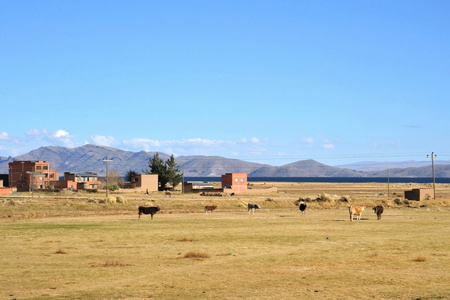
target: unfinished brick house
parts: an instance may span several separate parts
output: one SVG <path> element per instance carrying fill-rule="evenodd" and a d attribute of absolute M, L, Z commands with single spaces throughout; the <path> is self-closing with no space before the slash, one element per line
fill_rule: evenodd
<path fill-rule="evenodd" d="M 224 192 L 233 193 L 246 193 L 247 191 L 247 173 L 227 173 L 224 175 L 222 175 L 222 187 Z"/>
<path fill-rule="evenodd" d="M 75 188 L 78 190 L 93 190 L 98 189 L 100 182 L 98 179 L 98 175 L 95 173 L 91 172 L 77 173 L 69 172 L 65 172 L 64 175 L 64 180 L 68 182 L 75 182 L 77 187 Z"/>
<path fill-rule="evenodd" d="M 429 200 L 434 198 L 434 190 L 431 188 L 421 188 L 419 189 L 413 189 L 409 191 L 405 191 L 404 193 L 405 199 L 412 200 L 420 201 L 425 200 Z"/>
<path fill-rule="evenodd" d="M 9 163 L 9 181 L 10 187 L 15 187 L 19 191 L 29 191 L 31 188 L 36 189 L 44 189 L 48 187 L 59 180 L 58 175 L 55 169 L 50 169 L 50 163 L 43 161 L 14 161 Z"/>

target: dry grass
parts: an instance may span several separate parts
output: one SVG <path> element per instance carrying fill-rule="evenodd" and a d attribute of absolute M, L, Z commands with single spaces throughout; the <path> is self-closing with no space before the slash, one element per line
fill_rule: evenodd
<path fill-rule="evenodd" d="M 422 256 L 420 256 L 414 259 L 413 260 L 413 261 L 418 262 L 425 262 L 426 260 L 426 258 Z"/>
<path fill-rule="evenodd" d="M 196 250 L 197 251 L 190 251 L 185 254 L 184 257 L 185 258 L 202 259 L 208 258 L 212 257 L 208 254 L 204 252 Z"/>
<path fill-rule="evenodd" d="M 191 242 L 198 241 L 198 239 L 188 237 L 185 237 L 178 239 L 178 241 L 183 242 Z"/>
<path fill-rule="evenodd" d="M 57 254 L 66 254 L 68 253 L 64 250 L 60 248 L 61 249 L 59 249 L 54 253 Z"/>
<path fill-rule="evenodd" d="M 449 299 L 450 293 L 448 288 L 450 261 L 450 217 L 448 199 L 398 205 L 385 196 L 374 196 L 382 190 L 380 185 L 334 185 L 334 192 L 331 185 L 312 185 L 283 183 L 279 186 L 280 192 L 268 195 L 237 196 L 220 198 L 173 194 L 171 198 L 165 198 L 163 194 L 145 195 L 123 194 L 128 203 L 112 204 L 87 203 L 87 198 L 18 197 L 14 199 L 15 205 L 0 205 L 0 279 L 0 299 L 144 299 L 313 299 Z M 367 205 L 383 204 L 385 211 L 380 221 L 369 208 L 363 215 L 361 221 L 349 222 L 347 205 L 361 202 Z M 148 201 L 159 204 L 163 210 L 155 215 L 153 220 L 137 218 L 137 207 Z M 317 197 L 323 193 L 332 200 L 325 202 L 309 201 L 306 213 L 303 217 L 294 203 L 300 198 Z M 248 202 L 260 204 L 262 208 L 250 216 L 241 204 Z M 220 208 L 217 213 L 205 215 L 202 208 L 213 201 Z M 344 195 L 348 196 L 349 204 L 338 200 Z M 439 186 L 441 193 L 449 187 Z"/>

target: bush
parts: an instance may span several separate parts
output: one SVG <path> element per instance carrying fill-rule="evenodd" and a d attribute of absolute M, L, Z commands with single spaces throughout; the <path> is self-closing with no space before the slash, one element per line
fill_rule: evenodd
<path fill-rule="evenodd" d="M 119 189 L 119 186 L 116 184 L 111 184 L 113 185 L 109 185 L 108 188 L 109 191 L 115 191 Z"/>
<path fill-rule="evenodd" d="M 123 204 L 127 203 L 127 201 L 123 196 L 119 196 L 116 198 L 116 202 L 118 203 L 122 203 Z"/>
<path fill-rule="evenodd" d="M 395 204 L 400 205 L 402 204 L 400 203 L 402 203 L 400 198 L 395 198 L 394 201 Z"/>
<path fill-rule="evenodd" d="M 316 200 L 316 201 L 321 202 L 334 202 L 332 198 L 328 197 L 330 196 L 324 193 L 323 193 L 317 197 Z"/>
<path fill-rule="evenodd" d="M 92 198 L 90 198 L 86 201 L 89 203 L 98 203 L 98 201 Z"/>
<path fill-rule="evenodd" d="M 116 203 L 116 198 L 112 196 L 111 196 L 106 199 L 105 200 L 106 204 L 107 203 L 113 204 Z"/>
<path fill-rule="evenodd" d="M 349 201 L 349 197 L 347 196 L 342 196 L 339 200 L 340 202 L 344 202 L 348 203 Z"/>

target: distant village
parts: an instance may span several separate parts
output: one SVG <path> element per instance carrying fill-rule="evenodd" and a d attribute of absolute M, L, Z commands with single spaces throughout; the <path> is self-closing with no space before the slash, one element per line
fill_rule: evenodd
<path fill-rule="evenodd" d="M 74 191 L 83 191 L 94 192 L 100 189 L 106 189 L 107 182 L 101 181 L 96 173 L 90 172 L 78 173 L 68 172 L 64 172 L 64 176 L 61 180 L 56 170 L 51 168 L 49 162 L 43 161 L 14 161 L 9 163 L 9 174 L 0 174 L 0 194 L 7 195 L 16 192 L 49 191 L 54 191 L 56 192 L 65 190 Z M 253 192 L 248 190 L 247 173 L 227 173 L 222 176 L 222 187 L 218 189 L 208 182 L 182 182 L 182 186 L 181 190 L 183 193 L 202 192 L 217 192 L 233 194 Z M 159 190 L 158 174 L 133 174 L 128 182 L 123 182 L 119 188 L 131 190 L 137 192 L 155 192 Z"/>
<path fill-rule="evenodd" d="M 64 176 L 61 180 L 56 170 L 51 168 L 49 162 L 43 161 L 14 161 L 9 163 L 9 174 L 0 174 L 0 195 L 7 195 L 17 192 L 50 191 L 50 192 L 69 191 L 80 191 L 95 192 L 99 189 L 108 189 L 108 181 L 106 176 L 106 182 L 101 181 L 96 173 L 92 172 L 77 173 L 71 172 L 64 172 Z M 248 188 L 247 173 L 227 173 L 221 176 L 221 188 L 215 188 L 211 183 L 205 182 L 182 182 L 181 193 L 198 193 L 214 195 L 218 193 L 225 194 L 239 194 L 258 193 L 262 192 L 261 190 Z M 157 174 L 133 174 L 128 182 L 121 183 L 120 188 L 124 190 L 149 193 L 159 191 L 159 182 Z M 414 200 L 423 200 L 435 198 L 435 193 L 434 189 L 424 188 L 405 191 L 405 199 Z M 276 186 L 269 189 L 265 189 L 264 192 L 277 192 Z"/>

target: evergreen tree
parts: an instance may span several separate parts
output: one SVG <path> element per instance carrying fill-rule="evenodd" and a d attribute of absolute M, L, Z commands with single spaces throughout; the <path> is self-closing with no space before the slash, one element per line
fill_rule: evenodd
<path fill-rule="evenodd" d="M 175 161 L 173 154 L 172 154 L 168 160 L 166 162 L 167 169 L 169 180 L 169 182 L 172 186 L 174 188 L 182 181 L 183 177 L 183 173 L 180 173 L 178 166 Z"/>
<path fill-rule="evenodd" d="M 160 158 L 158 152 L 153 157 L 149 159 L 149 166 L 150 170 L 143 170 L 143 173 L 148 174 L 157 174 L 159 183 L 159 190 L 164 190 L 169 182 L 173 187 L 174 187 L 182 181 L 183 175 L 179 170 L 173 155 L 166 161 L 164 161 Z"/>
<path fill-rule="evenodd" d="M 131 182 L 131 178 L 139 174 L 136 173 L 138 172 L 132 171 L 134 170 L 129 170 L 125 175 L 125 179 L 126 181 Z"/>

